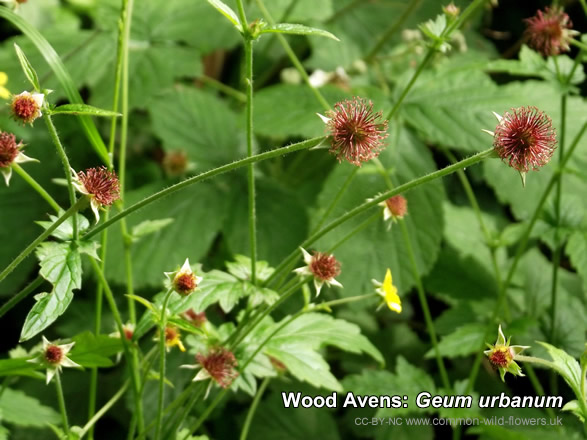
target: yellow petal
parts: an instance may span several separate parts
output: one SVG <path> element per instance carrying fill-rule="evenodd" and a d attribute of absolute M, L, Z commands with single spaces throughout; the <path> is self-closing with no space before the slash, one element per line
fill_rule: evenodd
<path fill-rule="evenodd" d="M 9 91 L 5 88 L 1 86 L 0 87 L 0 98 L 3 99 L 9 99 L 11 95 Z"/>
<path fill-rule="evenodd" d="M 397 289 L 392 283 L 392 277 L 390 269 L 388 269 L 386 274 L 382 288 L 385 294 L 384 299 L 390 310 L 401 313 L 402 309 L 401 305 L 401 301 L 397 293 Z"/>
<path fill-rule="evenodd" d="M 6 84 L 8 78 L 6 73 L 2 72 L 0 72 L 0 86 L 2 86 Z"/>

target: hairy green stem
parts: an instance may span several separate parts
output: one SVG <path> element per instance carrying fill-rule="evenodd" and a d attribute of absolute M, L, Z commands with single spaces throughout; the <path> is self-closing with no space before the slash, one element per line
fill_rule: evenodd
<path fill-rule="evenodd" d="M 17 163 L 13 163 L 12 166 L 13 170 L 27 182 L 58 214 L 62 210 L 58 203 L 52 198 L 44 188 Z"/>
<path fill-rule="evenodd" d="M 262 153 L 236 161 L 202 173 L 187 179 L 149 196 L 125 209 L 120 212 L 107 221 L 96 227 L 83 236 L 84 239 L 90 238 L 105 229 L 129 215 L 138 210 L 175 192 L 194 184 L 210 178 L 227 172 L 232 171 L 247 165 L 279 156 L 306 149 L 317 146 L 326 139 L 324 136 L 311 139 L 293 144 L 286 147 L 279 148 Z"/>
<path fill-rule="evenodd" d="M 564 158 L 565 137 L 566 127 L 567 94 L 561 95 L 561 125 L 559 133 L 559 167 L 561 174 L 556 183 L 555 202 L 555 220 L 556 224 L 555 241 L 555 250 L 553 254 L 553 260 L 551 292 L 551 299 L 550 316 L 551 320 L 550 335 L 550 342 L 556 345 L 556 319 L 557 305 L 558 283 L 558 275 L 562 250 L 563 244 L 560 235 L 561 212 L 563 170 L 562 165 Z M 552 382 L 557 382 L 555 377 Z M 550 390 L 556 395 L 555 390 Z"/>
<path fill-rule="evenodd" d="M 87 198 L 82 197 L 64 213 L 50 226 L 42 233 L 17 256 L 0 274 L 0 281 L 4 280 L 27 256 L 35 250 L 37 246 L 50 236 L 62 223 L 77 212 L 87 204 Z M 76 224 L 75 220 L 72 224 Z"/>
<path fill-rule="evenodd" d="M 63 428 L 66 438 L 69 438 L 69 427 L 68 418 L 62 386 L 60 372 L 55 373 L 55 384 L 59 407 L 62 419 Z"/>
<path fill-rule="evenodd" d="M 310 83 L 309 77 L 306 71 L 285 37 L 277 32 L 276 36 L 295 68 L 297 69 L 305 83 L 309 87 L 316 98 L 321 104 L 325 110 L 329 110 L 331 107 L 320 91 Z M 264 17 L 270 25 L 274 25 L 275 23 L 271 15 L 265 6 L 262 0 L 255 0 Z"/>
<path fill-rule="evenodd" d="M 232 350 L 241 342 L 245 339 L 248 334 L 267 316 L 274 310 L 286 301 L 303 285 L 308 282 L 309 278 L 306 277 L 281 295 L 279 299 L 269 306 L 264 310 L 259 312 L 256 316 L 253 316 L 254 320 L 252 324 L 245 328 L 247 323 L 242 323 L 242 328 L 245 330 L 239 335 L 238 329 L 232 334 L 237 336 L 231 339 L 236 339 L 230 344 L 229 349 Z"/>
<path fill-rule="evenodd" d="M 344 194 L 352 182 L 357 173 L 359 168 L 354 165 L 352 170 L 347 177 L 345 181 L 335 196 L 315 227 L 314 226 L 313 232 L 317 232 L 324 223 L 337 205 Z"/>
<path fill-rule="evenodd" d="M 166 365 L 165 367 L 166 355 L 166 332 L 167 310 L 167 305 L 173 290 L 171 287 L 166 293 L 163 301 L 160 318 L 159 339 L 159 355 L 160 359 L 159 370 L 159 376 L 158 403 L 156 421 L 155 440 L 159 440 L 161 432 L 161 424 L 163 412 L 163 408 L 165 389 L 165 373 Z"/>
<path fill-rule="evenodd" d="M 98 282 L 102 284 L 104 289 L 104 293 L 114 318 L 122 343 L 124 354 L 128 364 L 132 382 L 135 402 L 135 411 L 139 426 L 144 426 L 142 402 L 140 390 L 141 386 L 138 371 L 137 358 L 133 356 L 132 349 L 129 342 L 125 336 L 122 319 L 112 291 L 100 267 L 94 258 L 90 257 L 89 259 L 93 270 L 98 278 Z"/>
<path fill-rule="evenodd" d="M 452 389 L 444 363 L 438 347 L 438 340 L 428 304 L 426 295 L 421 278 L 407 227 L 403 219 L 399 219 L 400 226 L 409 261 L 416 284 L 417 292 L 425 320 L 426 325 L 433 347 L 437 364 L 444 387 L 448 390 Z M 389 175 L 387 170 L 378 158 L 375 158 L 374 161 L 388 188 L 391 190 L 395 187 Z"/>
<path fill-rule="evenodd" d="M 372 61 L 378 53 L 390 39 L 394 36 L 397 31 L 401 29 L 407 19 L 417 8 L 420 4 L 422 0 L 412 0 L 408 5 L 400 16 L 379 39 L 375 45 L 364 58 L 367 61 Z"/>
<path fill-rule="evenodd" d="M 253 157 L 253 41 L 245 35 L 244 41 L 245 55 L 245 71 L 246 93 L 247 98 L 245 114 L 246 120 L 247 157 Z M 256 212 L 254 163 L 249 163 L 247 167 L 248 193 L 248 216 L 249 238 L 251 265 L 251 283 L 256 285 L 257 236 L 256 227 Z M 242 2 L 239 0 L 239 7 L 242 8 Z"/>
<path fill-rule="evenodd" d="M 104 405 L 100 410 L 96 412 L 93 416 L 84 426 L 79 434 L 81 440 L 84 436 L 84 435 L 90 431 L 101 417 L 109 411 L 114 404 L 123 396 L 127 389 L 129 385 L 129 380 L 126 380 L 122 386 Z"/>
<path fill-rule="evenodd" d="M 247 438 L 250 427 L 252 421 L 258 406 L 265 391 L 271 379 L 270 377 L 266 377 L 262 382 L 258 389 L 256 394 L 249 408 L 243 427 L 241 431 L 240 440 L 246 440 Z"/>
<path fill-rule="evenodd" d="M 71 206 L 73 207 L 76 203 L 75 189 L 73 185 L 73 180 L 71 168 L 67 155 L 58 135 L 57 131 L 53 123 L 51 116 L 47 113 L 43 117 L 45 121 L 51 138 L 55 146 L 63 167 L 67 183 L 68 192 Z M 73 221 L 72 225 L 74 241 L 77 241 L 78 237 L 78 228 L 77 221 Z"/>
<path fill-rule="evenodd" d="M 302 243 L 284 260 L 277 267 L 271 276 L 266 280 L 265 284 L 268 285 L 285 269 L 299 258 L 299 247 L 306 248 L 335 228 L 360 214 L 375 206 L 379 203 L 395 195 L 406 192 L 418 186 L 453 173 L 457 170 L 471 166 L 493 155 L 493 147 L 462 160 L 455 164 L 450 165 L 444 168 L 420 177 L 380 194 L 358 206 L 334 220 L 324 227 L 314 233 Z"/>
<path fill-rule="evenodd" d="M 202 82 L 207 84 L 223 93 L 228 96 L 230 96 L 236 100 L 242 103 L 246 103 L 247 99 L 246 94 L 227 85 L 215 79 L 204 74 L 203 74 L 198 77 Z"/>

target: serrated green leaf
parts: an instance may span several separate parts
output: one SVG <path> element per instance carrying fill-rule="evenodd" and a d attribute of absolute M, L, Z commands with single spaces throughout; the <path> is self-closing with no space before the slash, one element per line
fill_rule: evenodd
<path fill-rule="evenodd" d="M 10 388 L 5 388 L 0 396 L 0 409 L 3 421 L 25 427 L 43 427 L 48 423 L 59 423 L 60 419 L 59 415 L 53 408 L 43 405 L 36 399 L 27 395 L 21 391 L 14 390 Z"/>
<path fill-rule="evenodd" d="M 147 207 L 135 215 L 128 217 L 129 229 L 145 220 L 155 220 L 163 218 L 174 218 L 174 222 L 154 233 L 148 239 L 136 242 L 133 246 L 133 273 L 136 289 L 148 286 L 160 287 L 165 279 L 164 272 L 182 264 L 188 257 L 192 263 L 204 257 L 216 237 L 229 210 L 229 200 L 226 196 L 227 189 L 213 183 L 204 182 L 187 188 L 168 197 L 157 203 Z M 124 266 L 118 263 L 124 259 L 123 239 L 118 228 L 113 228 L 108 235 L 108 242 L 105 275 L 114 282 L 124 283 L 126 278 Z M 129 205 L 163 188 L 164 182 L 159 183 L 142 187 L 138 190 L 126 192 L 126 201 Z"/>
<path fill-rule="evenodd" d="M 120 338 L 112 337 L 105 335 L 95 335 L 90 332 L 84 332 L 72 338 L 75 344 L 72 350 L 68 355 L 71 360 L 84 367 L 108 367 L 114 365 L 110 357 L 122 351 L 122 344 Z"/>
<path fill-rule="evenodd" d="M 579 362 L 574 358 L 564 351 L 547 343 L 538 341 L 539 344 L 546 348 L 553 361 L 556 370 L 563 378 L 575 393 L 576 395 L 580 396 L 581 384 L 584 379 L 581 373 L 581 368 Z"/>
<path fill-rule="evenodd" d="M 329 32 L 325 30 L 319 29 L 298 24 L 280 23 L 273 26 L 269 26 L 264 28 L 260 31 L 260 34 L 267 33 L 281 33 L 286 34 L 301 35 L 320 36 L 329 38 L 338 41 L 340 41 L 336 36 Z"/>
<path fill-rule="evenodd" d="M 439 41 L 441 36 L 443 32 L 446 27 L 446 16 L 443 14 L 438 14 L 435 19 L 431 19 L 419 26 L 420 30 L 428 37 L 435 41 Z"/>
<path fill-rule="evenodd" d="M 234 262 L 226 262 L 226 266 L 229 273 L 241 280 L 251 280 L 251 259 L 243 255 L 234 255 Z M 260 281 L 265 281 L 274 271 L 267 261 L 256 261 L 256 278 Z"/>
<path fill-rule="evenodd" d="M 438 345 L 438 349 L 441 356 L 451 359 L 456 357 L 469 355 L 477 352 L 483 343 L 486 329 L 484 325 L 475 323 L 471 323 L 460 327 L 452 333 L 442 338 Z M 425 358 L 433 358 L 437 355 L 433 348 L 425 354 Z"/>
<path fill-rule="evenodd" d="M 90 226 L 90 222 L 83 215 L 78 213 L 64 221 L 58 228 L 54 230 L 51 236 L 63 241 L 69 241 L 73 239 L 73 227 L 74 217 L 77 221 L 77 225 L 79 233 L 82 234 L 88 230 Z M 45 229 L 47 229 L 59 218 L 54 215 L 49 215 L 50 221 L 37 221 L 36 223 L 43 227 Z"/>
<path fill-rule="evenodd" d="M 50 113 L 53 115 L 67 114 L 76 115 L 83 115 L 103 117 L 117 117 L 122 116 L 122 114 L 115 112 L 94 107 L 89 105 L 83 104 L 66 104 L 50 109 Z"/>
<path fill-rule="evenodd" d="M 39 92 L 41 90 L 38 77 L 36 71 L 32 66 L 24 53 L 19 46 L 15 42 L 14 47 L 23 71 L 25 75 L 33 87 L 35 91 Z"/>
<path fill-rule="evenodd" d="M 336 319 L 328 315 L 313 313 L 309 313 L 301 316 L 291 322 L 272 337 L 266 345 L 264 352 L 284 363 L 291 374 L 298 379 L 316 386 L 338 391 L 342 390 L 340 384 L 330 371 L 330 367 L 318 351 L 325 346 L 335 346 L 345 351 L 358 354 L 362 352 L 368 354 L 378 362 L 383 363 L 382 355 L 365 336 L 361 335 L 359 327 L 346 321 Z M 278 322 L 272 325 L 268 325 L 257 331 L 253 338 L 255 342 L 262 341 L 278 327 L 282 324 Z M 254 342 L 248 342 L 253 346 Z"/>
<path fill-rule="evenodd" d="M 219 0 L 207 0 L 209 4 L 213 6 L 216 10 L 226 17 L 235 27 L 239 32 L 243 32 L 243 28 L 241 23 L 235 12 L 226 4 Z"/>
<path fill-rule="evenodd" d="M 4 359 L 0 359 L 0 376 L 30 376 L 37 377 L 38 373 L 35 371 L 39 368 L 39 364 L 28 362 L 31 357 L 26 358 Z"/>
<path fill-rule="evenodd" d="M 343 383 L 345 390 L 362 395 L 381 395 L 383 390 L 393 390 L 393 394 L 402 396 L 407 394 L 409 404 L 407 408 L 387 409 L 379 409 L 376 414 L 378 417 L 403 415 L 409 412 L 416 412 L 423 413 L 437 411 L 431 408 L 425 409 L 420 409 L 415 404 L 415 397 L 424 390 L 434 395 L 436 394 L 436 387 L 433 379 L 429 376 L 427 372 L 406 361 L 402 356 L 398 356 L 395 370 L 395 374 L 389 371 L 367 371 L 359 375 L 351 375 L 344 378 Z"/>
<path fill-rule="evenodd" d="M 131 233 L 133 240 L 137 240 L 145 236 L 155 233 L 164 228 L 173 222 L 175 220 L 172 218 L 163 218 L 165 219 L 153 220 L 146 220 L 133 227 Z"/>
<path fill-rule="evenodd" d="M 261 439 L 297 440 L 304 439 L 340 440 L 339 425 L 331 412 L 323 408 L 284 408 L 281 393 L 276 392 L 269 396 L 266 400 L 262 402 L 251 425 L 250 438 Z"/>
<path fill-rule="evenodd" d="M 583 413 L 578 400 L 574 400 L 567 402 L 561 409 L 561 411 L 568 411 L 573 413 L 574 414 L 583 422 L 585 421 L 585 416 Z"/>
<path fill-rule="evenodd" d="M 218 302 L 223 311 L 226 313 L 230 312 L 238 302 L 238 301 L 249 293 L 252 285 L 243 282 L 232 275 L 222 271 L 217 270 L 213 270 L 203 275 L 203 281 L 201 282 L 195 295 L 189 295 L 189 300 L 185 305 L 185 309 L 193 308 L 196 313 L 205 311 L 207 307 L 214 303 Z"/>
<path fill-rule="evenodd" d="M 55 321 L 58 317 L 64 313 L 73 298 L 73 289 L 81 289 L 81 256 L 77 248 L 70 243 L 45 242 L 38 247 L 36 252 L 41 264 L 40 275 L 53 284 L 53 292 L 41 294 L 37 302 L 28 314 L 22 329 L 20 341 L 28 340 L 42 331 Z"/>

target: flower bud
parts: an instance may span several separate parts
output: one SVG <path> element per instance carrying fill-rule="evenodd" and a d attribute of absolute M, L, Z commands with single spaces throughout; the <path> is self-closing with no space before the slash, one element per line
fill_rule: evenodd
<path fill-rule="evenodd" d="M 44 101 L 44 94 L 38 93 L 32 93 L 25 91 L 18 95 L 14 95 L 12 100 L 11 107 L 13 117 L 17 120 L 21 121 L 25 124 L 31 124 L 39 117 L 43 115 L 41 111 Z"/>

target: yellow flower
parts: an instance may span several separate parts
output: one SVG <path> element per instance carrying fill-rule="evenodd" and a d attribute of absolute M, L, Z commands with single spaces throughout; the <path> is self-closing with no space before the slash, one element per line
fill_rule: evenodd
<path fill-rule="evenodd" d="M 3 87 L 6 85 L 8 78 L 5 72 L 0 72 L 0 98 L 3 99 L 9 99 L 11 95 L 7 88 Z"/>
<path fill-rule="evenodd" d="M 399 298 L 397 288 L 392 283 L 392 277 L 391 270 L 388 268 L 383 282 L 383 284 L 376 280 L 372 280 L 376 288 L 376 293 L 380 295 L 389 308 L 391 310 L 397 313 L 401 313 L 402 309 L 400 297 Z"/>
<path fill-rule="evenodd" d="M 183 352 L 187 351 L 186 350 L 180 338 L 180 333 L 178 329 L 174 327 L 169 326 L 165 328 L 165 344 L 168 350 L 176 345 Z"/>

